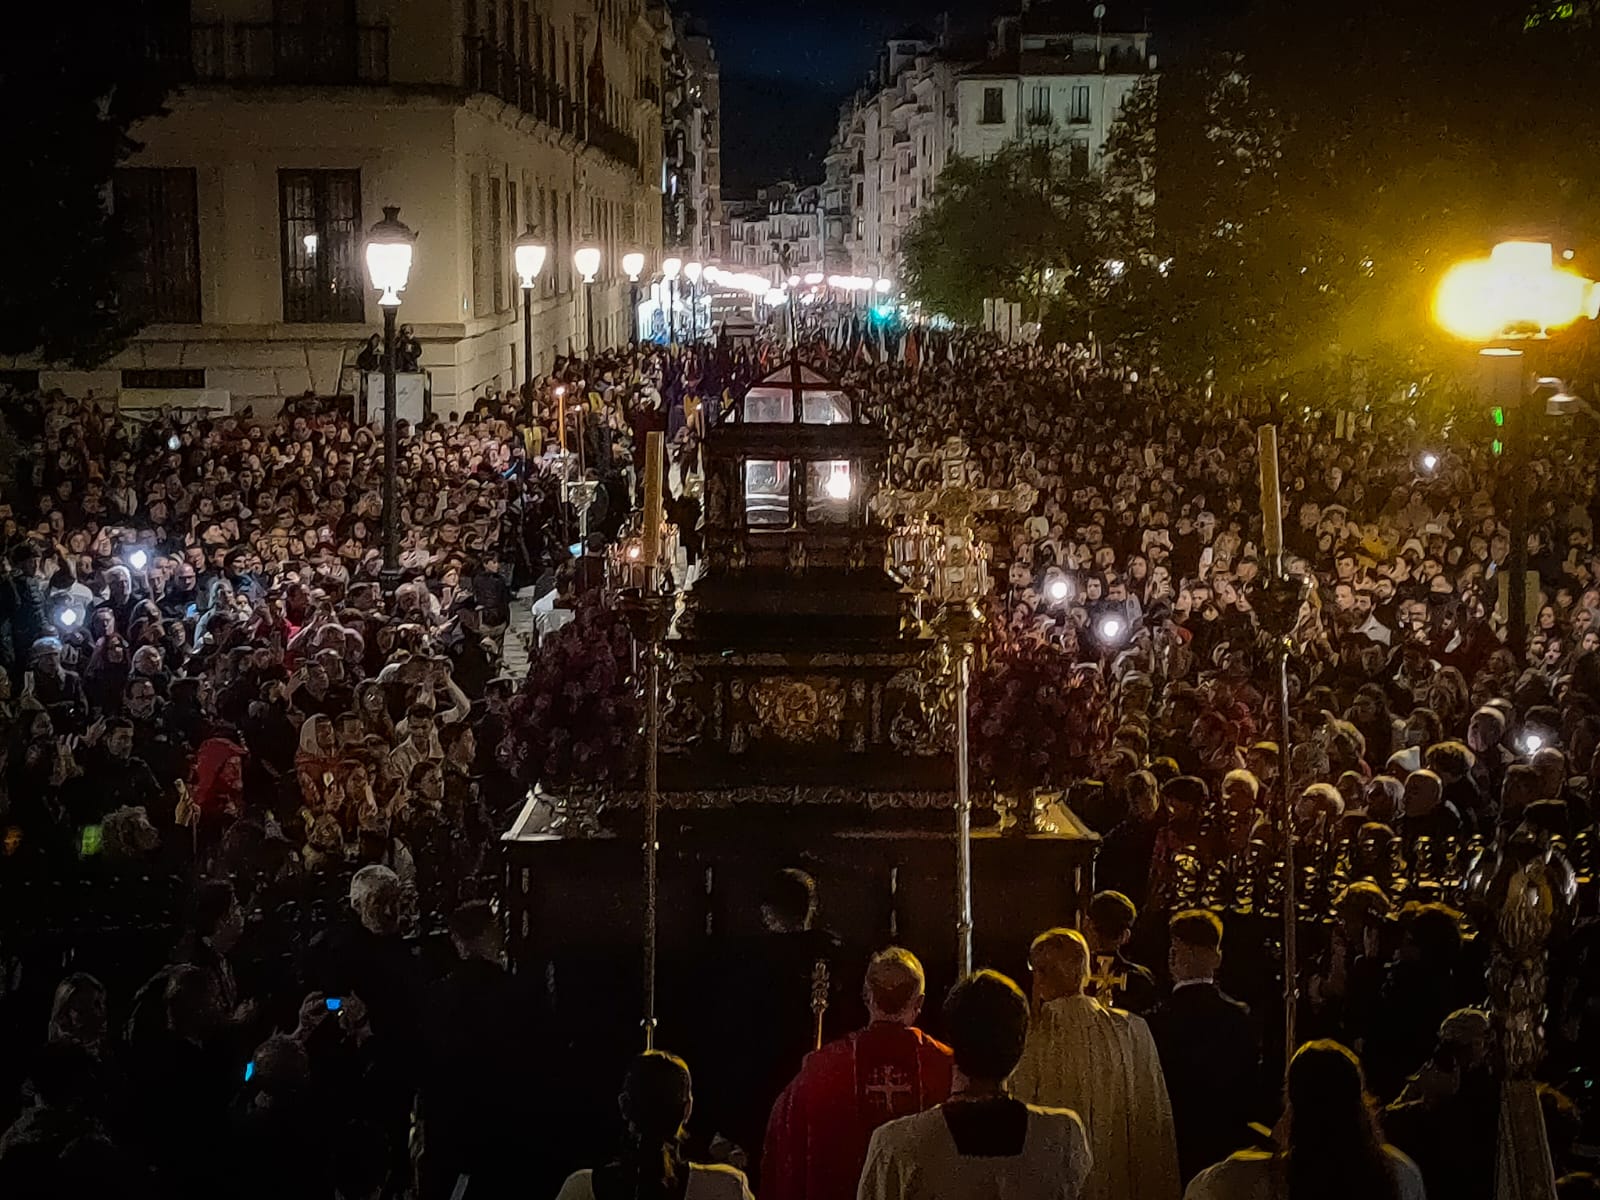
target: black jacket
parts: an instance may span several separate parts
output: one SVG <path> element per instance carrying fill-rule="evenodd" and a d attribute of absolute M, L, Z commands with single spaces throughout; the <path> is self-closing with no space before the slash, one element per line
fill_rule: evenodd
<path fill-rule="evenodd" d="M 1181 1174 L 1185 1184 L 1204 1168 L 1251 1144 L 1247 1127 L 1258 1083 L 1259 1046 L 1248 1006 L 1225 995 L 1212 983 L 1196 983 L 1179 987 L 1147 1017 L 1159 1054 L 1173 1111 Z"/>

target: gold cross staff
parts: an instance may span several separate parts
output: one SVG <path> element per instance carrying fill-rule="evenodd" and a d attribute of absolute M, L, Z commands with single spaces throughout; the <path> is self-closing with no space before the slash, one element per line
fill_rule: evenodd
<path fill-rule="evenodd" d="M 880 489 L 873 500 L 873 508 L 883 518 L 926 515 L 941 522 L 944 535 L 944 554 L 933 572 L 931 591 L 937 601 L 975 601 L 984 591 L 983 554 L 972 531 L 975 518 L 986 511 L 1028 512 L 1037 500 L 1037 491 L 1029 484 L 1019 484 L 1009 489 L 974 487 L 966 445 L 958 436 L 947 439 L 940 453 L 941 485 L 931 489 Z"/>
<path fill-rule="evenodd" d="M 886 489 L 878 492 L 873 503 L 879 516 L 929 516 L 942 524 L 942 544 L 931 563 L 920 563 L 931 594 L 943 606 L 936 627 L 953 668 L 952 706 L 955 714 L 957 807 L 957 930 L 959 971 L 963 977 L 973 968 L 973 932 L 971 858 L 971 811 L 967 714 L 973 642 L 984 621 L 976 603 L 986 590 L 985 549 L 978 544 L 973 529 L 974 518 L 985 511 L 1008 510 L 1021 514 L 1031 509 L 1038 495 L 1034 487 L 1023 483 L 1006 490 L 973 486 L 966 447 L 959 437 L 948 438 L 940 453 L 942 485 L 928 490 Z M 909 542 L 919 555 L 929 549 L 926 538 L 914 535 Z"/>

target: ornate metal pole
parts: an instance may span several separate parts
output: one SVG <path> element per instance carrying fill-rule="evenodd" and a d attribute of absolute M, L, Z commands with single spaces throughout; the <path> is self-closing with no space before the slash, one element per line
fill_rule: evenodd
<path fill-rule="evenodd" d="M 1258 450 L 1264 550 L 1267 560 L 1271 588 L 1278 593 L 1269 606 L 1278 696 L 1280 809 L 1283 834 L 1283 930 L 1285 1071 L 1297 1048 L 1298 966 L 1297 870 L 1294 837 L 1294 803 L 1289 765 L 1291 722 L 1288 680 L 1291 633 L 1297 614 L 1292 582 L 1288 577 L 1283 559 L 1282 524 L 1276 426 L 1266 425 L 1258 427 Z"/>
<path fill-rule="evenodd" d="M 662 554 L 664 459 L 664 435 L 658 431 L 647 434 L 645 492 L 639 548 L 643 574 L 641 587 L 627 589 L 622 602 L 638 645 L 643 645 L 646 700 L 645 737 L 645 800 L 643 853 L 645 884 L 645 901 L 642 975 L 644 1013 L 642 1023 L 646 1051 L 654 1048 L 657 1023 L 657 979 L 659 887 L 659 775 L 660 673 L 669 597 L 661 591 L 662 576 L 659 565 Z"/>
<path fill-rule="evenodd" d="M 657 1020 L 656 997 L 658 939 L 658 882 L 659 734 L 660 708 L 659 704 L 661 641 L 658 631 L 660 599 L 653 595 L 648 598 L 646 617 L 651 631 L 646 650 L 646 797 L 644 843 L 645 881 L 644 1006 L 643 1030 L 646 1052 L 653 1049 Z"/>
<path fill-rule="evenodd" d="M 384 383 L 384 472 L 382 482 L 383 517 L 382 526 L 384 548 L 383 571 L 388 587 L 392 588 L 399 573 L 399 543 L 397 491 L 398 450 L 396 380 L 396 317 L 398 304 L 398 299 L 393 303 L 383 303 L 384 335 L 383 377 Z"/>
<path fill-rule="evenodd" d="M 946 646 L 953 670 L 955 718 L 956 814 L 956 932 L 959 976 L 964 977 L 973 970 L 973 936 L 974 932 L 971 842 L 971 805 L 969 759 L 968 708 L 973 643 L 982 624 L 982 617 L 971 600 L 948 603 L 941 609 L 936 627 Z"/>

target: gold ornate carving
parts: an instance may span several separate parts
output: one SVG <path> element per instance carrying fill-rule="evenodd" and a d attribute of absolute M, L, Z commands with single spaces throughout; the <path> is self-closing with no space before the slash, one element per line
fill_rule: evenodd
<path fill-rule="evenodd" d="M 837 680 L 822 678 L 780 678 L 761 678 L 750 685 L 747 696 L 762 729 L 785 741 L 806 742 L 821 740 L 837 740 L 845 703 L 844 691 Z"/>

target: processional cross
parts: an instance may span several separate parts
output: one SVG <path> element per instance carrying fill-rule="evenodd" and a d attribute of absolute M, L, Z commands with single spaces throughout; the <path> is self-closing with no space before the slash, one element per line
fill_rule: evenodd
<path fill-rule="evenodd" d="M 1025 483 L 1007 489 L 974 487 L 965 443 L 958 437 L 950 437 L 940 451 L 941 485 L 931 489 L 881 489 L 874 498 L 874 507 L 881 517 L 932 517 L 942 525 L 943 546 L 934 563 L 922 565 L 931 569 L 929 592 L 941 602 L 970 603 L 984 594 L 983 555 L 974 533 L 974 520 L 984 512 L 1006 510 L 1021 514 L 1031 509 L 1037 498 L 1037 490 Z"/>
<path fill-rule="evenodd" d="M 883 489 L 874 498 L 874 510 L 882 517 L 905 516 L 936 519 L 943 526 L 937 543 L 926 528 L 915 528 L 894 539 L 899 559 L 902 545 L 910 551 L 905 557 L 925 579 L 928 592 L 943 605 L 935 627 L 951 659 L 956 740 L 957 828 L 957 927 L 959 971 L 964 976 L 972 970 L 971 800 L 969 783 L 967 711 L 973 642 L 983 621 L 976 603 L 985 590 L 984 554 L 975 537 L 973 522 L 980 513 L 998 510 L 1026 513 L 1034 504 L 1038 492 L 1026 483 L 1007 489 L 976 487 L 972 482 L 965 444 L 958 436 L 947 439 L 940 453 L 941 485 L 927 490 Z"/>

